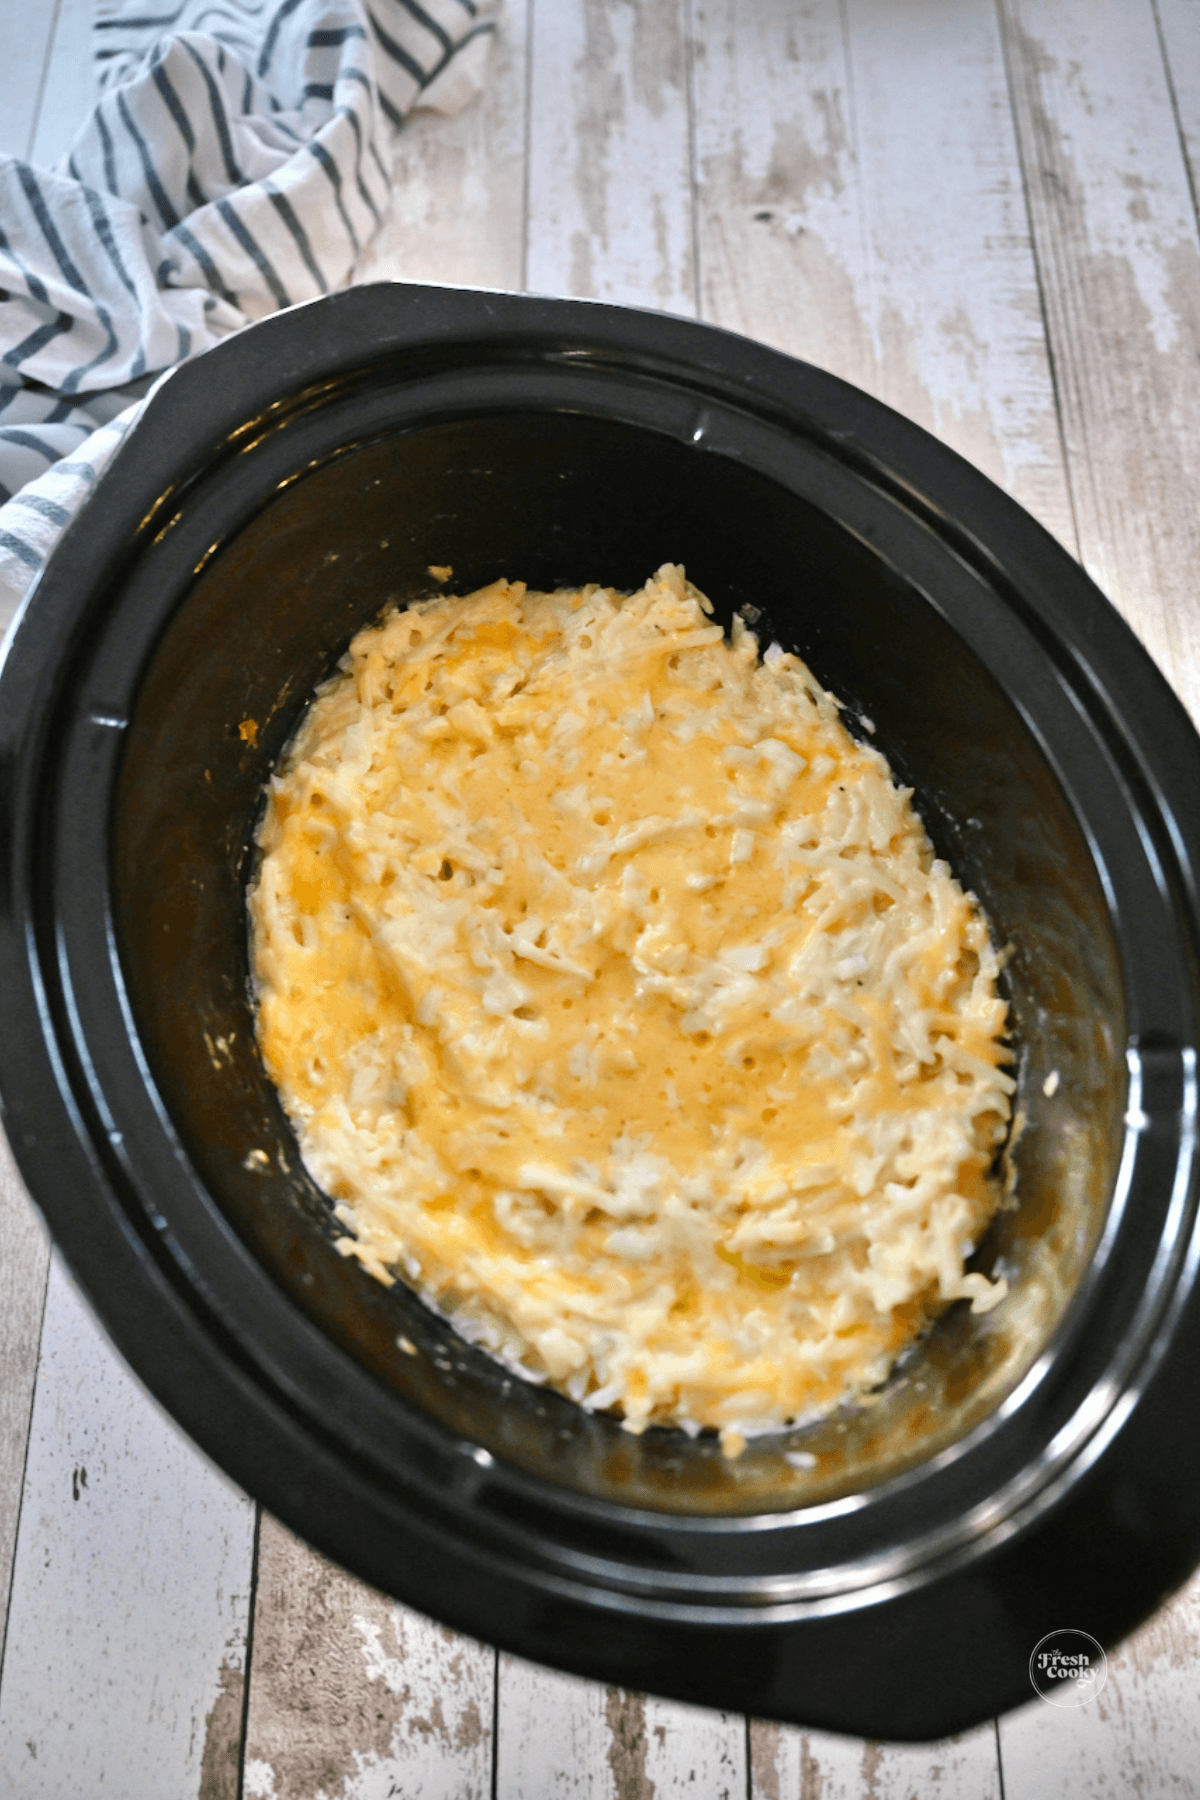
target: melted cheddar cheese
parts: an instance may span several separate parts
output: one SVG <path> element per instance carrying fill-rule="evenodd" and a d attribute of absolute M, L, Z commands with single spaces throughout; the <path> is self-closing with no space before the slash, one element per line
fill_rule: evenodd
<path fill-rule="evenodd" d="M 931 850 L 918 817 L 877 751 L 854 741 L 805 666 L 735 623 L 730 642 L 679 568 L 668 565 L 633 597 L 594 587 L 545 595 L 505 581 L 470 596 L 419 603 L 362 632 L 309 711 L 269 795 L 250 906 L 260 1045 L 311 1167 L 347 1228 L 342 1247 L 385 1282 L 401 1271 L 468 1334 L 588 1407 L 619 1408 L 631 1430 L 655 1421 L 717 1428 L 731 1454 L 747 1433 L 807 1417 L 874 1383 L 941 1306 L 963 1296 L 983 1308 L 1004 1291 L 963 1264 L 1000 1197 L 988 1173 L 1010 1110 L 1004 1008 L 984 917 Z"/>

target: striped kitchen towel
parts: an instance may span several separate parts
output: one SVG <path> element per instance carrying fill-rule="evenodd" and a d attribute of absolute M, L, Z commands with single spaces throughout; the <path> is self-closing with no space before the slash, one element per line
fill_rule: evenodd
<path fill-rule="evenodd" d="M 349 284 L 390 203 L 390 133 L 416 105 L 454 112 L 479 89 L 498 0 L 128 0 L 95 0 L 94 39 L 101 98 L 53 172 L 0 156 L 0 630 L 122 439 L 156 375 L 278 308 Z"/>

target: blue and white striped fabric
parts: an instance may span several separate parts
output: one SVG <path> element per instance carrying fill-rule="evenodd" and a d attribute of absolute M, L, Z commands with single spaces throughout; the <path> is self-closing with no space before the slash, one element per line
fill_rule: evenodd
<path fill-rule="evenodd" d="M 94 34 L 101 96 L 64 160 L 51 172 L 0 156 L 0 629 L 114 452 L 155 376 L 277 308 L 315 297 L 348 284 L 390 205 L 390 133 L 416 104 L 454 112 L 480 88 L 497 0 L 161 0 L 95 0 Z"/>

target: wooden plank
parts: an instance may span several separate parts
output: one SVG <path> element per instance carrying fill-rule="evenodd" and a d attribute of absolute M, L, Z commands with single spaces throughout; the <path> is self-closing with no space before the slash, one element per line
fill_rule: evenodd
<path fill-rule="evenodd" d="M 992 0 L 907 0 L 903 7 L 879 0 L 696 0 L 696 149 L 699 255 L 704 315 L 812 361 L 866 388 L 937 434 L 1002 485 L 1073 549 L 1074 533 L 999 35 Z"/>
<path fill-rule="evenodd" d="M 356 280 L 397 279 L 520 290 L 523 275 L 526 78 L 528 0 L 506 0 L 504 15 L 495 35 L 483 93 L 452 119 L 426 110 L 410 115 L 396 136 L 393 159 L 394 201 L 381 232 L 365 256 Z"/>
<path fill-rule="evenodd" d="M 665 0 L 651 8 L 630 0 L 557 0 L 536 10 L 530 45 L 526 287 L 533 291 L 591 297 L 691 314 L 696 310 L 684 0 Z M 573 1679 L 502 1655 L 498 1677 L 497 1800 L 549 1800 L 558 1795 L 742 1794 L 745 1790 L 745 1727 L 740 1717 L 709 1713 Z"/>
<path fill-rule="evenodd" d="M 406 1800 L 462 1800 L 490 1794 L 495 1654 L 364 1587 L 264 1516 L 261 1524 L 244 1770 L 245 1800 L 314 1800 L 319 1792 L 345 1800 L 369 1800 L 403 1792 Z M 356 273 L 357 282 L 397 279 L 519 290 L 523 266 L 527 0 L 508 0 L 496 35 L 483 94 L 455 117 L 420 111 L 405 121 L 392 147 L 393 207 Z"/>
<path fill-rule="evenodd" d="M 495 1653 L 428 1620 L 365 1586 L 315 1554 L 269 1516 L 262 1516 L 244 1774 L 246 1800 L 389 1800 L 483 1800 L 491 1791 L 492 1731 Z"/>
<path fill-rule="evenodd" d="M 899 10 L 887 0 L 850 0 L 847 8 L 859 154 L 862 165 L 880 395 L 959 450 L 1073 547 L 1074 529 L 1063 472 L 1061 439 L 1050 374 L 1001 43 L 992 0 L 912 0 Z"/>
<path fill-rule="evenodd" d="M 1200 7 L 1195 0 L 1154 0 L 1178 125 L 1183 139 L 1188 162 L 1194 202 L 1200 194 Z"/>
<path fill-rule="evenodd" d="M 1151 0 L 999 0 L 1083 559 L 1200 718 L 1200 612 L 1194 579 L 1200 556 L 1200 514 L 1194 500 L 1200 484 L 1200 251 L 1196 219 Z"/>
<path fill-rule="evenodd" d="M 58 5 L 27 8 L 18 0 L 5 0 L 0 9 L 0 26 L 5 48 L 0 63 L 0 154 L 28 159 Z"/>
<path fill-rule="evenodd" d="M 900 9 L 881 0 L 758 0 L 696 0 L 696 160 L 702 307 L 706 316 L 805 357 L 870 390 L 939 435 L 1008 489 L 1071 548 L 1076 543 L 999 33 L 989 0 L 912 0 Z M 751 1731 L 754 1793 L 760 1796 L 926 1794 L 998 1795 L 1001 1789 L 995 1732 L 988 1726 L 950 1744 L 925 1747 L 878 1746 L 756 1722 Z"/>
<path fill-rule="evenodd" d="M 704 317 L 816 364 L 871 390 L 877 375 L 865 238 L 861 174 L 855 141 L 851 80 L 840 0 L 693 0 L 696 188 L 701 307 Z"/>
<path fill-rule="evenodd" d="M 1041 1800 L 1052 1793 L 1056 1800 L 1151 1800 L 1195 1794 L 1200 1766 L 1200 1706 L 1197 1701 L 1200 1660 L 1200 1580 L 1197 1576 L 1170 1604 L 1108 1659 L 1107 1684 L 1093 1703 L 1075 1709 L 1059 1709 L 1038 1700 L 999 1723 L 1005 1800 Z"/>
<path fill-rule="evenodd" d="M 0 1693 L 0 1793 L 26 1800 L 53 1800 L 83 1792 L 131 1800 L 153 1795 L 236 1800 L 253 1530 L 253 1505 L 208 1464 L 150 1400 L 112 1350 L 57 1258 L 52 1257 Z"/>
<path fill-rule="evenodd" d="M 46 1233 L 24 1189 L 4 1136 L 0 1131 L 0 1316 L 0 1670 L 3 1666 L 3 1649 L 13 1558 L 15 1549 L 50 1250 Z"/>
<path fill-rule="evenodd" d="M 531 49 L 526 287 L 536 292 L 592 297 L 690 314 L 695 307 L 683 0 L 661 0 L 651 7 L 636 0 L 557 0 L 538 9 Z"/>
<path fill-rule="evenodd" d="M 747 1790 L 745 1726 L 740 1716 L 701 1709 L 579 1680 L 505 1654 L 499 1659 L 496 1800 L 668 1800 L 689 1795 L 696 1800 L 741 1800 Z"/>
<path fill-rule="evenodd" d="M 1001 13 L 1084 561 L 1125 613 L 1194 711 L 1200 702 L 1200 635 L 1193 574 L 1200 540 L 1193 499 L 1200 468 L 1200 259 L 1193 194 L 1178 134 L 1195 94 L 1194 8 L 1160 3 L 1161 39 L 1150 0 L 1001 0 Z M 1110 1661 L 1108 1685 L 1092 1706 L 1060 1711 L 1036 1702 L 999 1725 L 1007 1800 L 1034 1800 L 1038 1796 L 1161 1795 L 1194 1791 L 1200 1721 L 1195 1699 L 1200 1662 L 1200 1590 L 1195 1582 Z M 1162 53 L 1165 42 L 1176 86 L 1177 118 Z"/>
<path fill-rule="evenodd" d="M 42 167 L 49 167 L 65 156 L 97 97 L 91 29 L 92 0 L 57 0 L 54 17 L 54 29 L 37 116 L 31 139 L 30 160 Z"/>
<path fill-rule="evenodd" d="M 883 1745 L 755 1721 L 750 1729 L 754 1800 L 874 1800 L 1011 1800 L 1011 1794 L 1001 1787 L 994 1726 L 989 1725 L 930 1746 Z"/>

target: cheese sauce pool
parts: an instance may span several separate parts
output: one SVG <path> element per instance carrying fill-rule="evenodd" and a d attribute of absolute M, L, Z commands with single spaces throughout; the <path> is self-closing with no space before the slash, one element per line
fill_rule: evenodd
<path fill-rule="evenodd" d="M 729 1455 L 751 1434 L 810 1417 L 882 1380 L 895 1357 L 949 1301 L 991 1306 L 1004 1290 L 963 1265 L 1002 1197 L 990 1173 L 1013 1093 L 996 957 L 981 910 L 933 853 L 919 818 L 878 752 L 855 741 L 804 664 L 735 623 L 729 640 L 678 566 L 668 565 L 632 597 L 597 587 L 545 595 L 505 580 L 468 597 L 421 602 L 362 632 L 312 705 L 269 791 L 249 907 L 260 1048 L 313 1172 L 347 1231 L 339 1246 L 385 1283 L 401 1273 L 470 1337 L 589 1408 L 616 1408 L 633 1431 L 655 1422 L 717 1429 Z"/>

